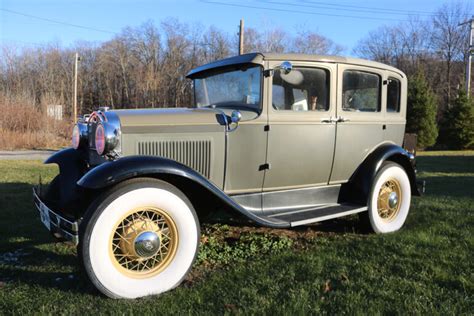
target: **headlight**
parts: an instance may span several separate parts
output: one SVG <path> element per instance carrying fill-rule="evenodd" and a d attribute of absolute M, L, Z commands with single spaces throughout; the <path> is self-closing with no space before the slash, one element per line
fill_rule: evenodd
<path fill-rule="evenodd" d="M 119 136 L 120 130 L 114 127 L 113 125 L 106 122 L 102 122 L 104 123 L 100 123 L 96 126 L 95 139 L 95 146 L 96 150 L 99 155 L 103 155 L 108 153 L 116 148 L 119 142 Z"/>
<path fill-rule="evenodd" d="M 72 133 L 72 146 L 75 150 L 87 144 L 87 124 L 79 123 L 77 123 L 74 127 Z"/>
<path fill-rule="evenodd" d="M 96 150 L 99 155 L 101 155 L 104 153 L 105 149 L 105 133 L 104 128 L 102 124 L 98 124 L 96 127 L 95 138 L 95 144 Z"/>

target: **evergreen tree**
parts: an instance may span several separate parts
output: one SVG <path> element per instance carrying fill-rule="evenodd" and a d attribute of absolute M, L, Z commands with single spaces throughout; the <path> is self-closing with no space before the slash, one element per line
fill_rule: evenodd
<path fill-rule="evenodd" d="M 408 87 L 407 112 L 407 124 L 406 129 L 408 133 L 417 133 L 417 148 L 425 148 L 435 144 L 438 134 L 438 130 L 436 122 L 437 107 L 436 98 L 434 94 L 429 87 L 422 70 L 418 70 L 416 74 L 409 80 Z"/>
<path fill-rule="evenodd" d="M 457 98 L 456 98 L 452 107 L 445 112 L 442 124 L 441 135 L 445 144 L 454 149 L 459 149 L 474 148 L 474 106 L 472 100 L 468 98 L 465 89 L 461 88 L 458 92 Z"/>

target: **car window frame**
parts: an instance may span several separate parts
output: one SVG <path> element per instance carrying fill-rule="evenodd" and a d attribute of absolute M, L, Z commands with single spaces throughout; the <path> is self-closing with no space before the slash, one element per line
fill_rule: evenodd
<path fill-rule="evenodd" d="M 329 101 L 329 107 L 327 111 L 304 111 L 282 110 L 277 110 L 272 107 L 273 81 L 273 76 L 268 76 L 266 82 L 267 91 L 266 93 L 267 101 L 266 108 L 270 121 L 289 121 L 297 120 L 301 122 L 319 122 L 323 119 L 335 116 L 337 105 L 337 63 L 330 63 L 322 61 L 291 61 L 293 67 L 310 68 L 318 68 L 329 72 L 329 91 L 328 95 Z M 274 69 L 281 64 L 285 60 L 270 60 L 265 65 L 266 69 Z"/>
<path fill-rule="evenodd" d="M 386 95 L 386 90 L 384 82 L 386 80 L 388 73 L 386 69 L 375 67 L 368 65 L 358 65 L 350 63 L 339 62 L 337 65 L 337 95 L 336 116 L 345 118 L 353 123 L 357 122 L 360 123 L 372 123 L 377 124 L 385 120 L 386 114 L 386 105 L 385 101 Z M 343 73 L 347 70 L 352 70 L 371 73 L 377 75 L 381 78 L 380 95 L 381 93 L 381 111 L 377 112 L 351 111 L 342 111 Z M 393 77 L 398 78 L 398 74 Z"/>
<path fill-rule="evenodd" d="M 277 109 L 273 107 L 273 80 L 274 76 L 271 77 L 272 94 L 270 95 L 272 96 L 270 105 L 272 109 L 278 112 L 305 112 L 303 113 L 313 112 L 326 113 L 330 111 L 331 103 L 331 90 L 332 86 L 331 81 L 332 78 L 330 69 L 326 67 L 303 65 L 305 66 L 297 65 L 293 65 L 293 70 L 306 69 L 323 70 L 326 74 L 326 81 L 328 84 L 327 90 L 326 95 L 327 93 L 327 108 L 328 109 L 319 111 L 317 110 L 313 110 L 297 111 L 290 109 Z M 307 99 L 306 97 L 306 101 L 310 101 Z"/>
<path fill-rule="evenodd" d="M 265 79 L 264 71 L 265 73 L 265 68 L 263 64 L 243 63 L 241 64 L 237 64 L 224 67 L 220 68 L 210 69 L 201 75 L 207 74 L 215 72 L 216 73 L 224 73 L 230 70 L 238 70 L 242 67 L 246 65 L 250 68 L 260 68 L 260 100 L 258 109 L 252 109 L 251 110 L 249 106 L 249 111 L 253 111 L 256 113 L 258 118 L 264 111 L 264 106 L 265 102 L 264 98 L 265 92 Z M 209 106 L 197 107 L 196 102 L 196 97 L 195 80 L 200 78 L 197 77 L 192 79 L 192 91 L 193 89 L 192 98 L 193 98 L 192 103 L 192 107 L 197 109 L 210 108 Z"/>
<path fill-rule="evenodd" d="M 341 111 L 344 113 L 351 113 L 376 114 L 383 115 L 383 106 L 385 103 L 383 90 L 384 82 L 384 77 L 383 73 L 376 71 L 372 71 L 365 68 L 359 67 L 347 67 L 342 70 L 340 81 L 341 87 Z M 344 110 L 343 106 L 344 90 L 344 74 L 349 71 L 359 72 L 377 76 L 379 77 L 379 87 L 378 107 L 378 111 L 354 111 Z"/>
<path fill-rule="evenodd" d="M 396 77 L 391 74 L 388 74 L 387 77 L 386 91 L 385 102 L 385 113 L 389 115 L 400 115 L 400 114 L 402 110 L 402 81 L 401 79 Z M 394 79 L 394 80 L 398 81 L 399 85 L 398 94 L 398 111 L 388 111 L 388 98 L 389 94 L 388 93 L 389 81 L 390 79 Z"/>

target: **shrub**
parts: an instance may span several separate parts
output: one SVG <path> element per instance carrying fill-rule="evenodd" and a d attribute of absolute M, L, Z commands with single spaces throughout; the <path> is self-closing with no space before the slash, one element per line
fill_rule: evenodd
<path fill-rule="evenodd" d="M 472 100 L 468 98 L 464 89 L 460 89 L 452 107 L 448 108 L 444 114 L 440 131 L 440 141 L 453 149 L 463 149 L 474 148 L 474 106 Z"/>
<path fill-rule="evenodd" d="M 406 129 L 408 133 L 416 133 L 418 137 L 417 140 L 417 147 L 422 149 L 434 145 L 438 135 L 438 130 L 436 122 L 437 107 L 436 98 L 434 94 L 429 87 L 422 70 L 419 70 L 409 81 L 408 88 L 407 111 L 407 127 Z"/>
<path fill-rule="evenodd" d="M 56 120 L 47 116 L 45 112 L 40 108 L 35 106 L 26 98 L 9 98 L 0 94 L 0 150 L 27 149 L 47 148 L 54 149 L 69 145 L 69 140 L 71 127 L 71 123 L 65 120 Z"/>

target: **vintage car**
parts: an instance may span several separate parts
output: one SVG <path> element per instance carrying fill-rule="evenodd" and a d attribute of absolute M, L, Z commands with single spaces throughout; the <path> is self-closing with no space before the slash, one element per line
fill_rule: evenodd
<path fill-rule="evenodd" d="M 260 225 L 276 228 L 290 228 L 357 213 L 378 233 L 394 232 L 402 227 L 408 215 L 412 195 L 419 195 L 415 173 L 415 157 L 401 147 L 405 128 L 407 80 L 405 74 L 397 69 L 380 63 L 358 59 L 317 55 L 251 53 L 221 60 L 194 69 L 186 75 L 193 81 L 195 105 L 191 108 L 120 110 L 101 109 L 81 119 L 73 129 L 72 147 L 58 152 L 44 162 L 58 164 L 60 173 L 47 187 L 34 189 L 34 199 L 44 224 L 54 235 L 78 244 L 78 255 L 92 283 L 105 295 L 115 298 L 133 298 L 165 292 L 179 285 L 192 266 L 200 244 L 200 219 L 216 210 L 234 211 Z"/>

